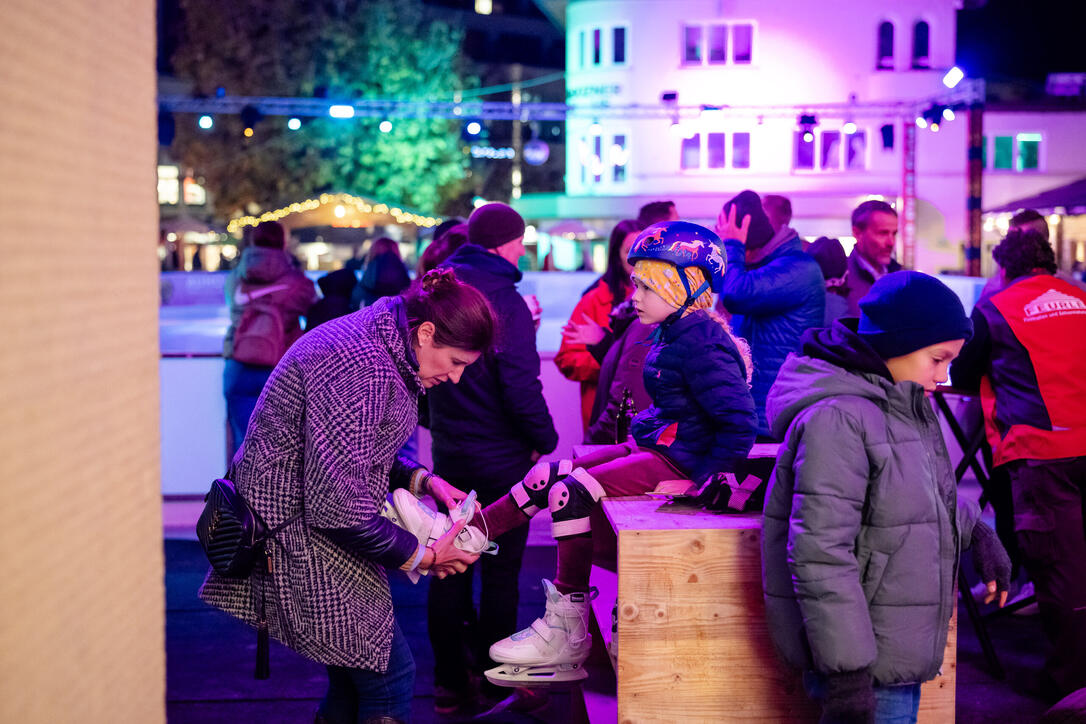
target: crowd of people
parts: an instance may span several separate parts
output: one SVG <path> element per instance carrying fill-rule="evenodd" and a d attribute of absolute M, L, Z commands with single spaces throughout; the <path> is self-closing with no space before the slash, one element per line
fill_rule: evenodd
<path fill-rule="evenodd" d="M 575 305 L 554 364 L 579 386 L 583 442 L 597 446 L 579 458 L 543 462 L 559 441 L 542 391 L 538 303 L 518 293 L 525 221 L 511 206 L 493 202 L 440 226 L 420 259 L 413 284 L 394 242 L 374 242 L 360 275 L 348 268 L 321 278 L 321 299 L 286 257 L 282 227 L 271 221 L 257 227 L 226 289 L 231 308 L 224 381 L 233 448 L 229 476 L 270 526 L 304 512 L 270 544 L 270 564 L 239 580 L 210 572 L 200 592 L 203 599 L 253 624 L 258 597 L 271 607 L 270 635 L 328 668 L 329 690 L 317 713 L 317 722 L 407 721 L 415 666 L 392 612 L 387 570 L 430 576 L 427 619 L 435 661 L 435 709 L 442 714 L 474 711 L 481 700 L 533 706 L 530 684 L 581 680 L 588 655 L 592 511 L 603 497 L 651 492 L 661 481 L 689 481 L 685 492 L 704 491 L 722 473 L 741 471 L 756 441 L 780 444 L 765 494 L 762 560 L 766 616 L 781 658 L 803 672 L 806 692 L 823 705 L 823 722 L 916 721 L 921 683 L 938 675 L 954 603 L 960 553 L 970 548 L 985 602 L 1004 605 L 1018 563 L 1030 574 L 1051 648 L 1046 693 L 1054 699 L 1086 686 L 1086 537 L 1082 505 L 1086 475 L 1086 378 L 1079 374 L 1086 336 L 1086 291 L 1057 275 L 1052 248 L 1038 229 L 1013 227 L 993 254 L 1001 269 L 970 316 L 948 286 L 893 259 L 898 213 L 885 201 L 864 201 L 852 214 L 853 249 L 824 236 L 808 244 L 793 227 L 788 198 L 745 191 L 724 203 L 713 229 L 681 220 L 673 202 L 653 202 L 613 227 L 606 269 Z M 950 456 L 928 396 L 951 376 L 958 387 L 978 391 L 997 470 L 1005 473 L 996 534 L 969 500 L 958 498 Z M 558 556 L 554 581 L 544 581 L 544 614 L 527 629 L 516 631 L 520 568 L 531 517 L 549 509 Z M 411 440 L 419 423 L 432 432 L 433 470 L 418 465 Z"/>

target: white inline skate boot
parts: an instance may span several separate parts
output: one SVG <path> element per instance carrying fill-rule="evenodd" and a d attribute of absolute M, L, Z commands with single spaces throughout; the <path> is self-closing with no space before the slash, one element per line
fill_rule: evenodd
<path fill-rule="evenodd" d="M 421 545 L 432 545 L 453 526 L 456 521 L 465 518 L 470 522 L 475 513 L 475 491 L 471 492 L 459 507 L 447 515 L 432 509 L 405 489 L 395 489 L 391 504 L 386 500 L 382 515 L 400 527 L 414 534 Z M 474 554 L 497 554 L 498 544 L 488 540 L 486 534 L 472 525 L 466 525 L 457 536 L 455 545 L 462 550 Z M 417 581 L 418 572 L 413 572 L 414 576 L 409 575 L 413 582 Z"/>
<path fill-rule="evenodd" d="M 589 602 L 599 594 L 595 587 L 589 592 L 576 592 L 565 595 L 560 594 L 551 582 L 544 579 L 543 584 L 546 597 L 546 613 L 527 628 L 492 645 L 489 656 L 500 664 L 484 673 L 494 685 L 519 687 L 526 686 L 539 686 L 562 682 L 572 682 L 585 679 L 588 675 L 583 665 L 591 649 L 591 636 L 588 629 Z"/>

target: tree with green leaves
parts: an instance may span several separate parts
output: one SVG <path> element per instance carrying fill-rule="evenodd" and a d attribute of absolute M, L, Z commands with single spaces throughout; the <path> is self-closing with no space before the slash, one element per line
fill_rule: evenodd
<path fill-rule="evenodd" d="M 463 72 L 462 31 L 428 17 L 418 0 L 180 0 L 184 22 L 173 63 L 176 76 L 191 85 L 195 93 L 212 96 L 220 86 L 231 96 L 326 97 L 330 100 L 373 99 L 451 100 L 457 90 L 477 85 L 477 80 Z M 219 116 L 211 130 L 198 129 L 194 119 L 178 119 L 172 153 L 202 176 L 221 216 L 272 208 L 326 191 L 344 191 L 429 213 L 443 212 L 450 201 L 462 193 L 466 157 L 459 143 L 459 123 L 448 119 L 394 119 L 391 132 L 380 132 L 381 118 L 303 118 L 300 130 L 288 130 L 286 117 L 267 117 L 254 124 L 252 137 L 245 137 L 240 116 Z"/>

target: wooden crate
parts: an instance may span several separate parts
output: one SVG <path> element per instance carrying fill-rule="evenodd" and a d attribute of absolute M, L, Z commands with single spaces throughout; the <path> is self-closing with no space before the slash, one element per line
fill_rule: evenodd
<path fill-rule="evenodd" d="M 605 499 L 602 508 L 617 538 L 617 721 L 622 723 L 726 721 L 817 722 L 819 710 L 806 697 L 798 675 L 780 662 L 769 640 L 761 588 L 760 553 L 761 518 L 759 514 L 718 515 L 666 505 L 660 499 Z M 952 620 L 943 676 L 923 686 L 920 722 L 953 722 L 956 627 Z M 596 611 L 611 610 L 604 600 Z M 609 620 L 599 622 L 602 629 L 611 625 Z"/>

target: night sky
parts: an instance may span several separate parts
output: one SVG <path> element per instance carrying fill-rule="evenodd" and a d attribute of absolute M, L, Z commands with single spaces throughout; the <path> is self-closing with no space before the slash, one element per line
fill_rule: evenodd
<path fill-rule="evenodd" d="M 1086 0 L 965 0 L 966 8 L 982 4 L 979 8 L 958 11 L 957 61 L 971 77 L 984 77 L 991 82 L 1018 80 L 1042 92 L 1046 75 L 1055 72 L 1086 72 L 1086 44 L 1084 38 L 1086 23 Z M 158 68 L 160 72 L 170 73 L 169 54 L 173 51 L 177 38 L 176 26 L 179 22 L 178 0 L 157 0 L 159 19 L 159 49 Z"/>
<path fill-rule="evenodd" d="M 1086 50 L 1084 44 L 1084 29 L 1086 25 L 1086 2 L 1079 0 L 988 0 L 980 9 L 958 11 L 958 63 L 969 76 L 982 77 L 991 82 L 1016 80 L 1029 81 L 1041 91 L 1047 74 L 1055 72 L 1086 72 Z"/>

